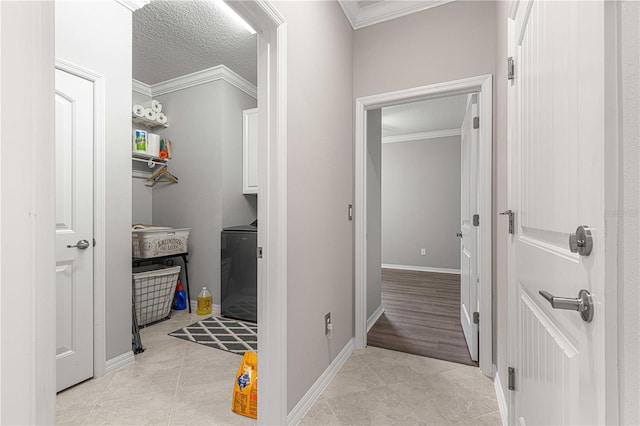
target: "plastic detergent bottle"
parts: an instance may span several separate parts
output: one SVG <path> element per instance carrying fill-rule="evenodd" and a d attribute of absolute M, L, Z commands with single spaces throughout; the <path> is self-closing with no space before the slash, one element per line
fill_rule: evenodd
<path fill-rule="evenodd" d="M 211 294 L 208 290 L 207 287 L 203 287 L 197 298 L 197 315 L 206 315 L 211 314 L 212 310 L 212 298 Z"/>
<path fill-rule="evenodd" d="M 181 284 L 180 280 L 178 280 L 173 303 L 173 310 L 183 310 L 187 308 L 186 294 L 182 284 Z"/>

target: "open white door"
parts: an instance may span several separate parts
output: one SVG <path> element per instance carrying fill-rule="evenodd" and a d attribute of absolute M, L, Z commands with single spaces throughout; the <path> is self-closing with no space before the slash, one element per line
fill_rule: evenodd
<path fill-rule="evenodd" d="M 56 70 L 55 79 L 56 92 L 55 97 L 56 207 L 56 291 L 57 391 L 61 390 L 93 376 L 93 117 L 93 86 L 92 82 L 60 70 Z"/>
<path fill-rule="evenodd" d="M 605 21 L 603 1 L 525 1 L 517 3 L 510 33 L 510 50 L 515 62 L 515 77 L 510 87 L 509 143 L 510 155 L 510 207 L 515 213 L 515 229 L 510 241 L 511 331 L 514 389 L 515 424 L 549 425 L 605 424 L 604 256 L 605 126 Z M 593 245 L 590 254 L 586 255 L 589 238 L 578 235 L 576 244 L 583 255 L 570 250 L 570 236 L 581 225 L 589 226 Z M 576 299 L 583 289 L 589 291 L 594 303 L 587 307 Z M 568 298 L 547 300 L 552 296 Z"/>
<path fill-rule="evenodd" d="M 460 315 L 462 327 L 472 361 L 478 361 L 478 326 L 474 319 L 474 312 L 478 312 L 478 235 L 477 228 L 473 223 L 473 216 L 478 213 L 477 209 L 478 161 L 478 130 L 474 129 L 473 121 L 477 114 L 477 106 L 476 95 L 469 95 L 465 117 L 461 129 L 461 260 L 460 265 L 461 269 L 460 290 L 461 304 Z"/>

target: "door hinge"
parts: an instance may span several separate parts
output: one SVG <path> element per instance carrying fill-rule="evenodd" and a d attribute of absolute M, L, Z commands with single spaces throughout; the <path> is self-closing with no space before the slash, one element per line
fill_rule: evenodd
<path fill-rule="evenodd" d="M 473 129 L 479 129 L 480 125 L 479 118 L 479 116 L 477 116 L 473 118 Z"/>
<path fill-rule="evenodd" d="M 508 367 L 508 389 L 513 391 L 514 389 L 515 391 L 515 369 L 512 367 Z"/>
<path fill-rule="evenodd" d="M 515 74 L 515 65 L 513 57 L 509 57 L 508 60 L 508 70 L 507 68 L 508 74 L 508 80 L 514 80 Z"/>
<path fill-rule="evenodd" d="M 474 312 L 473 315 L 473 323 L 477 325 L 479 325 L 480 319 L 479 312 Z"/>
<path fill-rule="evenodd" d="M 498 214 L 503 215 L 508 215 L 509 223 L 509 228 L 508 230 L 509 234 L 514 234 L 514 212 L 510 209 L 500 213 Z"/>
<path fill-rule="evenodd" d="M 256 254 L 257 258 L 259 259 L 263 258 L 263 247 L 257 247 Z"/>
<path fill-rule="evenodd" d="M 348 206 L 348 220 L 351 221 L 353 220 L 353 206 L 354 205 L 350 204 Z"/>
<path fill-rule="evenodd" d="M 473 226 L 479 226 L 480 221 L 479 216 L 479 214 L 474 214 L 473 217 Z"/>

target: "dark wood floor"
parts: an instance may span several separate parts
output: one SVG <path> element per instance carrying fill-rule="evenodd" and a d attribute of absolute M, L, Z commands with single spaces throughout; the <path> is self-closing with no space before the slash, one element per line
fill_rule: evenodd
<path fill-rule="evenodd" d="M 382 269 L 382 305 L 385 311 L 369 332 L 367 337 L 368 345 L 450 361 L 468 365 L 477 365 L 471 360 L 460 323 L 460 276 L 455 274 L 444 274 L 440 273 Z"/>

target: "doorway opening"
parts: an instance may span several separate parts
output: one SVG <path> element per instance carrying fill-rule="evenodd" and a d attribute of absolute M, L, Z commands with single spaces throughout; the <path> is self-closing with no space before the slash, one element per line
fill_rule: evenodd
<path fill-rule="evenodd" d="M 257 107 L 263 112 L 257 125 L 258 133 L 259 165 L 258 169 L 259 197 L 270 200 L 269 205 L 256 212 L 262 229 L 267 231 L 258 235 L 258 246 L 263 248 L 263 256 L 258 262 L 258 321 L 261 325 L 260 335 L 268 336 L 261 346 L 261 362 L 264 367 L 261 377 L 261 399 L 260 416 L 268 423 L 282 423 L 286 421 L 286 305 L 281 294 L 286 294 L 286 110 L 285 76 L 286 64 L 286 23 L 279 13 L 269 2 L 243 2 L 243 4 L 231 5 L 252 26 L 259 32 L 257 43 L 258 97 Z M 107 360 L 104 352 L 95 351 L 94 377 L 105 373 L 105 367 L 116 366 L 120 356 Z M 75 63 L 91 63 L 91 55 L 82 50 L 84 46 L 82 40 L 71 47 Z M 102 162 L 98 162 L 95 172 L 97 182 L 104 183 L 108 176 Z M 101 257 L 95 260 L 96 268 L 103 268 L 113 260 L 101 251 Z M 105 248 L 112 236 L 93 234 L 100 240 L 95 243 L 97 248 Z M 105 208 L 95 210 L 94 221 L 102 226 L 105 220 Z M 130 252 L 124 250 L 116 255 L 118 264 L 131 260 Z M 109 134 L 104 127 L 94 124 L 97 141 Z M 107 298 L 96 292 L 96 305 L 106 310 Z M 127 146 L 126 142 L 106 140 L 103 145 Z M 133 11 L 136 7 L 131 2 L 118 2 L 123 6 Z M 94 316 L 94 323 L 105 326 L 99 314 Z M 104 188 L 98 187 L 94 196 L 104 197 Z M 127 153 L 119 150 L 117 161 L 124 160 Z M 118 13 L 117 18 L 125 22 L 125 13 Z M 114 155 L 108 161 L 101 157 L 101 161 L 114 163 L 116 159 Z M 122 334 L 128 333 L 119 326 L 117 331 Z M 123 170 L 127 170 L 125 163 L 118 164 Z M 92 64 L 89 68 L 103 66 Z M 57 334 L 53 328 L 50 335 Z M 120 355 L 129 358 L 129 353 Z M 98 76 L 100 70 L 93 70 Z M 99 114 L 106 115 L 102 109 Z"/>
<path fill-rule="evenodd" d="M 477 250 L 467 247 L 475 242 L 475 227 L 469 227 L 471 212 L 475 207 L 477 158 L 469 148 L 477 145 L 470 142 L 478 130 L 471 127 L 477 101 L 475 95 L 456 95 L 367 111 L 367 145 L 370 165 L 367 191 L 368 247 L 367 313 L 368 329 L 367 341 L 369 345 L 470 365 L 477 365 L 477 330 L 473 330 L 469 299 L 476 296 L 470 293 L 469 276 L 475 275 Z"/>
<path fill-rule="evenodd" d="M 356 205 L 364 207 L 356 209 L 356 226 L 355 241 L 356 253 L 355 312 L 356 346 L 362 348 L 366 346 L 368 329 L 381 313 L 378 309 L 371 318 L 368 314 L 367 298 L 368 294 L 367 289 L 371 282 L 369 271 L 370 260 L 368 236 L 369 231 L 368 218 L 370 176 L 368 172 L 371 165 L 367 154 L 368 112 L 375 110 L 416 102 L 440 99 L 455 96 L 477 94 L 478 138 L 477 201 L 476 210 L 478 226 L 474 227 L 477 234 L 477 275 L 473 281 L 477 281 L 477 296 L 475 300 L 476 316 L 483 319 L 478 335 L 478 356 L 480 369 L 487 376 L 493 376 L 492 346 L 491 283 L 491 158 L 492 132 L 492 75 L 486 75 L 466 79 L 359 98 L 356 101 L 356 137 L 355 142 L 356 164 Z"/>

